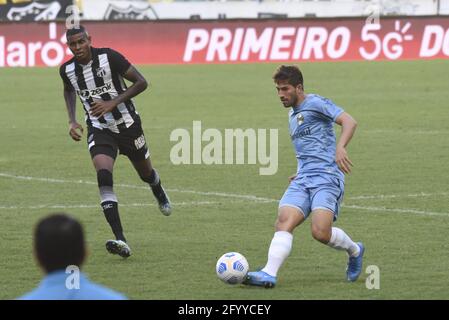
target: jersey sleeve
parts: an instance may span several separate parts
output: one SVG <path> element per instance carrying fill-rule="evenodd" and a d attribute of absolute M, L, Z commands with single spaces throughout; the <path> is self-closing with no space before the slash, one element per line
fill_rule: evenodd
<path fill-rule="evenodd" d="M 65 86 L 69 88 L 73 88 L 73 87 L 65 72 L 65 65 L 62 65 L 59 69 L 59 73 L 62 80 Z"/>
<path fill-rule="evenodd" d="M 131 65 L 131 64 L 123 55 L 116 51 L 112 49 L 108 49 L 108 56 L 109 62 L 111 66 L 112 71 L 119 73 L 120 75 L 124 75 Z"/>
<path fill-rule="evenodd" d="M 336 120 L 344 111 L 341 107 L 338 106 L 329 99 L 327 98 L 320 97 L 313 105 L 314 109 L 321 114 L 326 118 L 335 122 Z"/>

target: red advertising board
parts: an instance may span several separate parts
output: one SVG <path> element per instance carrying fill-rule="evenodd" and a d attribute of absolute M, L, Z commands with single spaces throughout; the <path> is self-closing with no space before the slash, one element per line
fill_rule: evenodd
<path fill-rule="evenodd" d="M 368 23 L 365 19 L 275 20 L 207 21 L 135 22 L 118 23 L 102 22 L 88 22 L 84 23 L 92 37 L 93 45 L 99 47 L 111 47 L 124 54 L 132 63 L 139 64 L 235 63 L 258 62 L 299 61 L 388 60 L 449 58 L 449 19 L 436 17 L 418 18 L 405 17 L 405 18 L 381 18 L 378 24 Z M 57 66 L 72 56 L 65 46 L 64 23 L 2 23 L 0 27 L 0 67 L 37 66 Z"/>

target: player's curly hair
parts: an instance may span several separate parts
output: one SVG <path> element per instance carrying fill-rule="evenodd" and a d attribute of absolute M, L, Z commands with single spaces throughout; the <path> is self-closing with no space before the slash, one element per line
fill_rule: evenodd
<path fill-rule="evenodd" d="M 289 84 L 293 85 L 295 87 L 301 84 L 304 89 L 304 85 L 303 76 L 300 70 L 297 66 L 289 65 L 291 66 L 285 65 L 280 65 L 282 66 L 278 67 L 273 76 L 273 81 L 277 82 L 281 80 L 283 81 L 287 80 Z"/>

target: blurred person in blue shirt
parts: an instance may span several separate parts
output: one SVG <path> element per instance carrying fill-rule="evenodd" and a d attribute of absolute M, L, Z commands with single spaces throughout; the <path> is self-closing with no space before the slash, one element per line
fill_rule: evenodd
<path fill-rule="evenodd" d="M 62 213 L 57 213 L 44 218 L 40 220 L 35 229 L 34 236 L 34 249 L 35 255 L 40 267 L 42 268 L 46 275 L 37 288 L 19 298 L 21 300 L 124 300 L 127 298 L 120 293 L 94 283 L 87 278 L 83 273 L 79 271 L 86 257 L 86 248 L 83 229 L 80 223 L 72 217 Z"/>

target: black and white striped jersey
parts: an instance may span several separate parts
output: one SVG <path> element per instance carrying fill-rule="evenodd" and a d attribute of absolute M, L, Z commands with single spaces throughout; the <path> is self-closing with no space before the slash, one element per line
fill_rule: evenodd
<path fill-rule="evenodd" d="M 92 59 L 86 66 L 79 63 L 73 58 L 63 64 L 60 68 L 60 75 L 66 85 L 73 88 L 79 96 L 85 112 L 85 118 L 87 126 L 94 127 L 101 129 L 108 129 L 113 132 L 118 133 L 131 126 L 139 117 L 132 100 L 128 100 L 120 104 L 112 111 L 100 117 L 96 117 L 89 114 L 91 104 L 96 100 L 101 100 L 105 101 L 110 100 L 126 90 L 127 87 L 122 76 L 132 64 L 121 54 L 109 48 L 92 48 Z"/>

